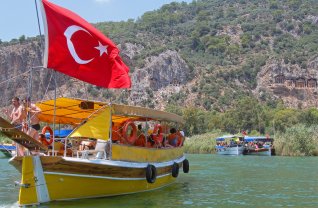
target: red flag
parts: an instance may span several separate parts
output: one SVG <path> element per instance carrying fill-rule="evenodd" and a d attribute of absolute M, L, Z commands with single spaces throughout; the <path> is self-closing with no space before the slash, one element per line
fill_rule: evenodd
<path fill-rule="evenodd" d="M 106 88 L 130 88 L 131 84 L 130 78 L 128 74 L 129 69 L 123 62 L 119 56 L 119 51 L 115 44 L 110 39 L 106 37 L 98 30 L 78 15 L 66 9 L 56 5 L 46 0 L 42 0 L 42 7 L 46 39 L 46 46 L 44 60 L 44 67 L 50 68 L 89 83 Z"/>

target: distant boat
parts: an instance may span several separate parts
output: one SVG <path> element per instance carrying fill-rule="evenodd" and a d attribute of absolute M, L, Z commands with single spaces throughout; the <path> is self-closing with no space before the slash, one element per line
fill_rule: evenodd
<path fill-rule="evenodd" d="M 244 139 L 245 146 L 243 154 L 246 155 L 253 155 L 268 156 L 275 155 L 275 150 L 273 147 L 273 138 L 271 138 L 264 136 L 245 136 Z"/>
<path fill-rule="evenodd" d="M 243 153 L 244 148 L 243 143 L 243 138 L 242 136 L 232 135 L 226 135 L 216 138 L 216 142 L 217 144 L 215 147 L 216 153 L 220 155 L 242 155 Z"/>
<path fill-rule="evenodd" d="M 4 155 L 4 156 L 8 157 L 12 157 L 15 153 L 16 149 L 16 147 L 10 144 L 0 144 L 0 153 L 1 151 Z"/>

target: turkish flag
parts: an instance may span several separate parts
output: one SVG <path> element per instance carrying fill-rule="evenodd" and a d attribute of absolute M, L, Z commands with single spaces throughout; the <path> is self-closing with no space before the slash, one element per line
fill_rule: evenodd
<path fill-rule="evenodd" d="M 45 31 L 45 44 L 44 67 L 50 68 L 89 83 L 106 88 L 130 88 L 131 84 L 129 74 L 129 69 L 123 62 L 119 56 L 119 51 L 115 44 L 110 39 L 106 37 L 98 30 L 78 15 L 66 9 L 56 5 L 46 0 L 42 0 L 42 9 Z"/>

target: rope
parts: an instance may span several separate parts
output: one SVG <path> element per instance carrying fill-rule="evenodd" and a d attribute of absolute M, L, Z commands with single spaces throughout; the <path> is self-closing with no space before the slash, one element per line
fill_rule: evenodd
<path fill-rule="evenodd" d="M 44 94 L 41 100 L 42 101 L 43 101 L 48 91 L 49 87 L 50 84 L 53 76 L 53 73 L 51 73 L 51 78 L 50 76 L 49 84 L 48 84 Z"/>
<path fill-rule="evenodd" d="M 30 72 L 30 70 L 27 71 L 14 77 L 12 77 L 5 81 L 1 82 L 0 81 L 0 85 L 1 85 L 12 80 L 17 78 L 18 77 L 22 76 Z"/>

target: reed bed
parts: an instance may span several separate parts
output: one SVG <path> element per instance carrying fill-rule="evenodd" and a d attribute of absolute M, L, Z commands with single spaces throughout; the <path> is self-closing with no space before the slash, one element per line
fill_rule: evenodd
<path fill-rule="evenodd" d="M 215 130 L 215 131 L 207 133 L 201 135 L 197 135 L 190 137 L 186 138 L 184 145 L 185 149 L 185 152 L 188 153 L 192 154 L 196 153 L 200 154 L 215 153 L 215 149 L 214 148 L 216 144 L 215 138 L 220 136 L 223 133 L 219 130 Z"/>
<path fill-rule="evenodd" d="M 308 127 L 304 125 L 300 124 L 289 128 L 284 132 L 280 132 L 275 135 L 274 145 L 277 155 L 286 156 L 318 156 L 318 126 L 312 126 Z"/>

